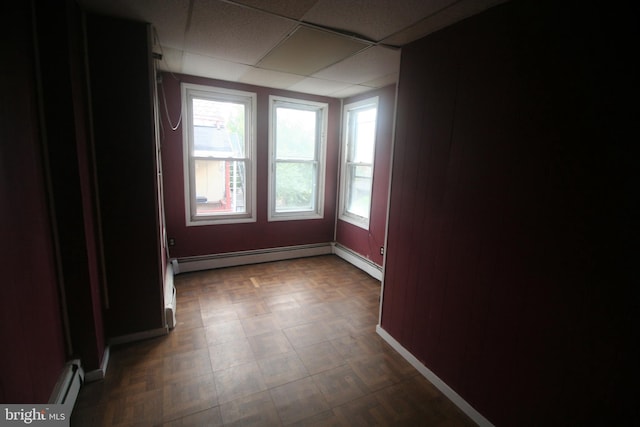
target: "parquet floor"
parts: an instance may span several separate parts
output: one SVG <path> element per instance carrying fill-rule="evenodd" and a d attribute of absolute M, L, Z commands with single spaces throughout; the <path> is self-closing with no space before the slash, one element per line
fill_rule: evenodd
<path fill-rule="evenodd" d="M 334 255 L 176 275 L 178 325 L 169 335 L 111 349 L 110 361 L 105 380 L 87 384 L 82 388 L 71 419 L 71 426 L 277 426 L 284 425 L 307 426 L 474 426 L 472 422 L 376 334 L 380 283 Z"/>

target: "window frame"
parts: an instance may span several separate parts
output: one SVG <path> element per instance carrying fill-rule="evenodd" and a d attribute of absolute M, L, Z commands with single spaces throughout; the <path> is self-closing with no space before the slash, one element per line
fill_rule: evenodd
<path fill-rule="evenodd" d="M 256 142 L 257 128 L 257 94 L 253 92 L 182 82 L 181 87 L 183 119 L 183 159 L 186 226 L 195 226 L 256 222 L 256 170 L 257 146 Z M 245 104 L 245 126 L 244 157 L 237 159 L 245 163 L 245 212 L 203 215 L 197 215 L 197 204 L 195 190 L 195 162 L 198 157 L 194 155 L 193 146 L 194 142 L 193 133 L 193 109 L 191 100 L 195 98 L 206 99 L 221 102 L 229 101 Z M 226 161 L 233 159 L 233 157 L 223 158 L 218 159 Z"/>
<path fill-rule="evenodd" d="M 369 229 L 373 196 L 373 185 L 375 170 L 375 156 L 377 141 L 378 115 L 379 105 L 379 97 L 375 96 L 347 104 L 343 105 L 343 117 L 341 145 L 340 182 L 339 213 L 338 219 L 367 230 Z M 373 152 L 371 163 L 356 163 L 350 161 L 351 143 L 351 139 L 352 131 L 350 119 L 350 113 L 354 111 L 367 109 L 374 106 L 376 110 L 376 118 L 374 131 Z M 347 210 L 347 205 L 351 182 L 350 173 L 353 165 L 367 166 L 371 166 L 371 178 L 369 187 L 370 197 L 367 218 Z"/>
<path fill-rule="evenodd" d="M 268 221 L 307 220 L 324 218 L 324 207 L 326 172 L 326 161 L 328 117 L 328 103 L 281 96 L 269 95 L 269 165 L 268 182 L 269 186 L 268 197 Z M 315 160 L 317 164 L 314 200 L 314 209 L 307 210 L 276 211 L 276 166 L 279 161 L 276 157 L 276 118 L 275 109 L 284 106 L 302 110 L 315 111 L 318 124 L 316 131 Z M 295 160 L 286 160 L 286 162 L 298 162 Z"/>

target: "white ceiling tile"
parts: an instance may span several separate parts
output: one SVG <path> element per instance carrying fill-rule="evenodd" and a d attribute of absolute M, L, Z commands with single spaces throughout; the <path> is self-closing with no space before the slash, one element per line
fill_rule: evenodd
<path fill-rule="evenodd" d="M 261 68 L 250 67 L 245 74 L 242 75 L 239 81 L 244 83 L 270 87 L 284 89 L 288 88 L 304 79 L 305 77 L 297 75 L 270 70 L 260 69 Z"/>
<path fill-rule="evenodd" d="M 347 2 L 343 0 L 319 0 L 313 8 L 303 17 L 304 21 L 332 28 L 354 32 L 372 40 L 378 41 L 395 33 L 427 16 L 432 14 L 457 0 L 405 0 L 401 1 L 395 0 L 351 0 Z"/>
<path fill-rule="evenodd" d="M 236 2 L 272 13 L 283 16 L 289 17 L 295 19 L 300 19 L 318 0 L 279 0 L 275 1 L 273 0 L 269 1 L 261 0 L 236 0 Z"/>
<path fill-rule="evenodd" d="M 350 83 L 357 84 L 376 79 L 390 74 L 398 72 L 400 61 L 400 50 L 387 48 L 378 46 L 374 46 L 330 67 L 313 74 L 312 76 L 329 80 L 336 80 L 345 81 Z"/>
<path fill-rule="evenodd" d="M 381 88 L 398 82 L 399 72 L 397 72 L 369 81 L 361 83 L 366 86 L 377 88 Z"/>
<path fill-rule="evenodd" d="M 175 49 L 163 46 L 161 51 L 162 55 L 162 59 L 157 61 L 157 65 L 160 70 L 165 71 L 169 71 L 178 73 L 182 73 L 182 65 L 184 53 L 182 50 Z"/>
<path fill-rule="evenodd" d="M 190 51 L 199 54 L 244 64 L 253 65 L 295 28 L 295 22 L 247 8 L 215 0 L 195 0 L 190 27 L 187 34 L 186 39 Z"/>
<path fill-rule="evenodd" d="M 294 33 L 275 48 L 257 64 L 257 67 L 303 75 L 309 75 L 332 64 L 336 63 L 367 47 L 368 44 L 328 32 L 301 26 L 296 29 Z"/>
<path fill-rule="evenodd" d="M 403 45 L 416 40 L 480 12 L 492 6 L 508 0 L 461 0 L 442 10 L 438 13 L 425 18 L 419 22 L 403 31 L 383 40 L 383 43 L 393 45 Z"/>
<path fill-rule="evenodd" d="M 232 81 L 236 81 L 249 70 L 250 66 L 245 65 L 232 62 L 190 53 L 185 53 L 183 58 L 182 69 L 185 74 Z"/>
<path fill-rule="evenodd" d="M 289 90 L 312 94 L 328 96 L 330 94 L 346 88 L 350 86 L 350 84 L 342 82 L 324 80 L 316 78 L 308 77 L 289 87 Z"/>

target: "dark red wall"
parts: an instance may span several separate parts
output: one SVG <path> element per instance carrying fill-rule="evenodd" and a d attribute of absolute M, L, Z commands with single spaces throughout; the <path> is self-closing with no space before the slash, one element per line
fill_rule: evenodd
<path fill-rule="evenodd" d="M 162 159 L 163 163 L 165 207 L 168 236 L 175 239 L 176 245 L 169 248 L 171 257 L 183 257 L 307 244 L 332 242 L 334 236 L 340 108 L 340 101 L 335 99 L 189 76 L 164 73 L 159 91 L 161 99 L 165 95 L 172 123 L 177 123 L 181 107 L 180 82 L 186 82 L 248 91 L 257 93 L 257 222 L 251 223 L 186 227 L 183 164 L 183 126 L 172 132 L 163 111 Z M 269 94 L 329 103 L 324 215 L 323 219 L 268 222 L 268 123 Z"/>
<path fill-rule="evenodd" d="M 0 340 L 2 347 L 0 354 L 0 403 L 43 403 L 47 402 L 64 364 L 66 355 L 63 329 L 60 317 L 61 310 L 58 295 L 56 266 L 53 254 L 53 243 L 42 158 L 43 154 L 38 123 L 39 118 L 35 80 L 36 76 L 33 49 L 31 6 L 26 2 L 13 2 L 3 10 L 0 41 L 6 66 L 0 68 L 0 223 L 2 275 L 0 282 Z"/>
<path fill-rule="evenodd" d="M 372 193 L 372 205 L 370 217 L 369 229 L 367 230 L 338 219 L 336 226 L 336 242 L 354 251 L 381 266 L 383 262 L 383 257 L 380 253 L 380 247 L 384 247 L 389 185 L 395 104 L 396 86 L 392 85 L 385 88 L 345 99 L 343 105 L 372 97 L 378 96 L 379 98 L 374 166 L 374 175 Z"/>
<path fill-rule="evenodd" d="M 638 299 L 631 292 L 631 267 L 637 263 L 637 212 L 631 199 L 637 199 L 637 151 L 631 148 L 637 139 L 637 66 L 633 64 L 631 40 L 637 39 L 636 11 L 608 11 L 580 3 L 562 10 L 556 3 L 512 1 L 404 47 L 399 86 L 387 258 L 381 326 L 483 415 L 498 426 L 583 425 L 631 425 L 638 422 L 638 411 L 625 404 L 634 394 L 625 380 L 636 373 L 630 342 L 637 326 Z"/>

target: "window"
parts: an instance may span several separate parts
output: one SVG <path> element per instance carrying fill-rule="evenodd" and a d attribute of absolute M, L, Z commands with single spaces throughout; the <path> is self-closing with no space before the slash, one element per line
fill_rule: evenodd
<path fill-rule="evenodd" d="M 343 220 L 368 230 L 370 216 L 374 160 L 378 98 L 376 97 L 353 103 L 344 106 L 341 182 L 340 211 L 339 219 Z"/>
<path fill-rule="evenodd" d="M 240 91 L 183 83 L 182 88 L 183 109 L 185 113 L 184 138 L 185 200 L 187 225 L 200 225 L 255 221 L 255 146 L 256 94 Z"/>
<path fill-rule="evenodd" d="M 270 134 L 269 145 L 270 159 L 269 182 L 269 221 L 319 218 L 323 217 L 325 166 L 325 149 L 326 121 L 328 104 L 271 96 L 270 101 Z"/>

